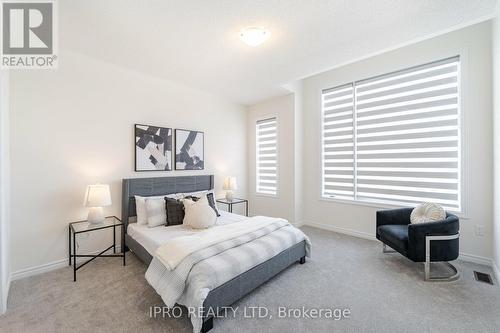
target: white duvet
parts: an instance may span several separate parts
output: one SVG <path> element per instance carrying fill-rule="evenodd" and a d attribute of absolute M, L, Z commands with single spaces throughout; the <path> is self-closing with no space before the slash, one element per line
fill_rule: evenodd
<path fill-rule="evenodd" d="M 210 230 L 208 229 L 203 229 L 199 230 L 188 228 L 182 225 L 168 226 L 149 227 L 146 225 L 142 225 L 135 223 L 129 223 L 126 233 L 140 244 L 153 256 L 156 252 L 157 248 L 164 244 L 168 241 L 175 238 L 191 235 L 202 234 Z M 249 218 L 248 217 L 223 211 L 220 211 L 220 215 L 217 219 L 217 225 L 223 225 L 241 222 Z"/>
<path fill-rule="evenodd" d="M 235 238 L 240 236 L 268 226 L 277 220 L 262 216 L 255 216 L 242 222 L 226 225 L 218 225 L 210 228 L 201 234 L 195 234 L 176 238 L 169 240 L 157 249 L 155 253 L 156 257 L 164 264 L 167 269 L 174 270 L 181 261 L 188 256 L 193 253 L 224 241 Z"/>
<path fill-rule="evenodd" d="M 134 223 L 129 224 L 127 234 L 137 241 L 154 257 L 146 273 L 146 278 L 148 282 L 161 297 L 167 307 L 171 307 L 176 303 L 184 305 L 188 307 L 201 309 L 209 292 L 244 272 L 275 256 L 284 250 L 302 241 L 306 240 L 306 255 L 310 254 L 310 242 L 302 232 L 284 220 L 267 217 L 250 218 L 236 214 L 220 211 L 221 216 L 217 218 L 217 226 L 207 229 L 198 230 L 187 228 L 181 225 L 166 227 L 162 226 L 152 228 Z M 190 316 L 193 327 L 193 332 L 199 332 L 202 324 L 202 318 L 197 316 Z M 162 260 L 156 255 L 157 249 L 161 254 Z M 163 262 L 167 263 L 173 270 L 168 269 Z M 185 246 L 190 249 L 178 250 Z M 261 232 L 266 229 L 274 229 L 266 232 Z M 201 237 L 206 240 L 200 241 Z"/>
<path fill-rule="evenodd" d="M 147 281 L 161 297 L 166 306 L 170 308 L 177 303 L 193 309 L 203 309 L 204 302 L 210 291 L 252 268 L 281 253 L 285 250 L 305 240 L 305 252 L 308 257 L 310 253 L 310 242 L 303 232 L 289 224 L 286 220 L 261 216 L 246 219 L 241 222 L 229 225 L 214 227 L 199 234 L 172 239 L 158 248 L 145 275 Z M 190 316 L 193 327 L 193 332 L 199 332 L 202 325 L 202 317 L 195 314 Z"/>

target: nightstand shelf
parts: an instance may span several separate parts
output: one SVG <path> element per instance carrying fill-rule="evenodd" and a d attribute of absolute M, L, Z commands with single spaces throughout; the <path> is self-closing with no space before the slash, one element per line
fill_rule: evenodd
<path fill-rule="evenodd" d="M 101 223 L 90 223 L 86 221 L 80 221 L 69 223 L 68 229 L 69 243 L 69 265 L 73 265 L 73 278 L 76 282 L 76 271 L 81 268 L 93 260 L 98 257 L 123 257 L 123 266 L 125 266 L 125 253 L 116 254 L 116 227 L 121 225 L 122 231 L 122 245 L 125 242 L 124 237 L 125 234 L 123 229 L 124 227 L 122 221 L 115 216 L 109 216 Z M 105 229 L 107 228 L 113 228 L 113 244 L 108 247 L 97 254 L 76 254 L 76 235 L 88 232 Z M 76 258 L 92 258 L 79 265 L 76 262 Z M 105 254 L 109 249 L 113 249 L 113 254 Z"/>
<path fill-rule="evenodd" d="M 220 198 L 222 199 L 216 199 L 217 203 L 224 204 L 228 206 L 228 212 L 232 213 L 234 204 L 239 204 L 243 203 L 245 204 L 245 208 L 246 216 L 248 216 L 248 200 L 239 198 L 235 198 L 231 201 L 228 200 L 224 198 Z"/>

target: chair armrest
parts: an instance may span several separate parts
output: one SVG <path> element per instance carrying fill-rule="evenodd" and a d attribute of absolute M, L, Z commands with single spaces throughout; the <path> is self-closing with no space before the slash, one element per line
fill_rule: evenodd
<path fill-rule="evenodd" d="M 413 208 L 401 208 L 399 209 L 394 209 L 377 211 L 376 216 L 376 224 L 377 228 L 383 225 L 405 225 L 410 223 L 410 216 Z"/>
<path fill-rule="evenodd" d="M 408 250 L 410 259 L 417 261 L 425 261 L 426 236 L 445 236 L 454 235 L 459 233 L 459 219 L 454 215 L 448 214 L 447 218 L 443 221 L 437 222 L 410 224 L 408 227 Z M 447 240 L 432 242 L 431 247 L 432 249 L 431 254 L 433 260 L 446 261 L 454 259 L 458 256 L 458 239 L 454 241 Z"/>

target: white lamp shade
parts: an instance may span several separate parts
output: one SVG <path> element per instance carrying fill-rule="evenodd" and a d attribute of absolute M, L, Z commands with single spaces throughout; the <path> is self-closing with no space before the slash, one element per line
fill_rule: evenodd
<path fill-rule="evenodd" d="M 226 177 L 224 181 L 223 188 L 225 190 L 237 190 L 237 184 L 236 177 Z"/>
<path fill-rule="evenodd" d="M 109 185 L 103 184 L 97 184 L 95 185 L 88 185 L 86 191 L 84 202 L 84 207 L 99 207 L 108 206 L 112 204 L 111 199 Z"/>

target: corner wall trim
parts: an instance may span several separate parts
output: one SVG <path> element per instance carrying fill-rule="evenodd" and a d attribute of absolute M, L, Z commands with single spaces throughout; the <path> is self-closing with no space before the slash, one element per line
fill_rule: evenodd
<path fill-rule="evenodd" d="M 2 290 L 2 295 L 1 293 L 2 298 L 0 306 L 0 315 L 2 315 L 6 313 L 7 309 L 7 304 L 8 296 L 10 288 L 11 280 L 11 278 L 10 275 L 7 279 L 7 283 L 5 287 L 5 290 Z"/>
<path fill-rule="evenodd" d="M 346 228 L 339 227 L 327 224 L 325 224 L 309 221 L 304 221 L 303 225 L 331 231 L 344 234 L 351 236 L 365 239 L 373 241 L 378 241 L 374 234 L 370 234 L 368 233 Z M 490 258 L 469 254 L 461 252 L 458 259 L 464 261 L 484 265 L 491 267 L 497 278 L 498 282 L 500 278 L 500 273 L 493 260 Z"/>
<path fill-rule="evenodd" d="M 497 266 L 495 261 L 493 259 L 492 264 L 492 269 L 494 273 L 497 283 L 497 284 L 500 283 L 500 271 L 498 266 Z"/>
<path fill-rule="evenodd" d="M 7 310 L 8 304 L 8 297 L 10 290 L 12 279 L 10 275 L 7 280 L 7 284 L 4 296 L 3 305 L 3 312 L 4 314 Z"/>

